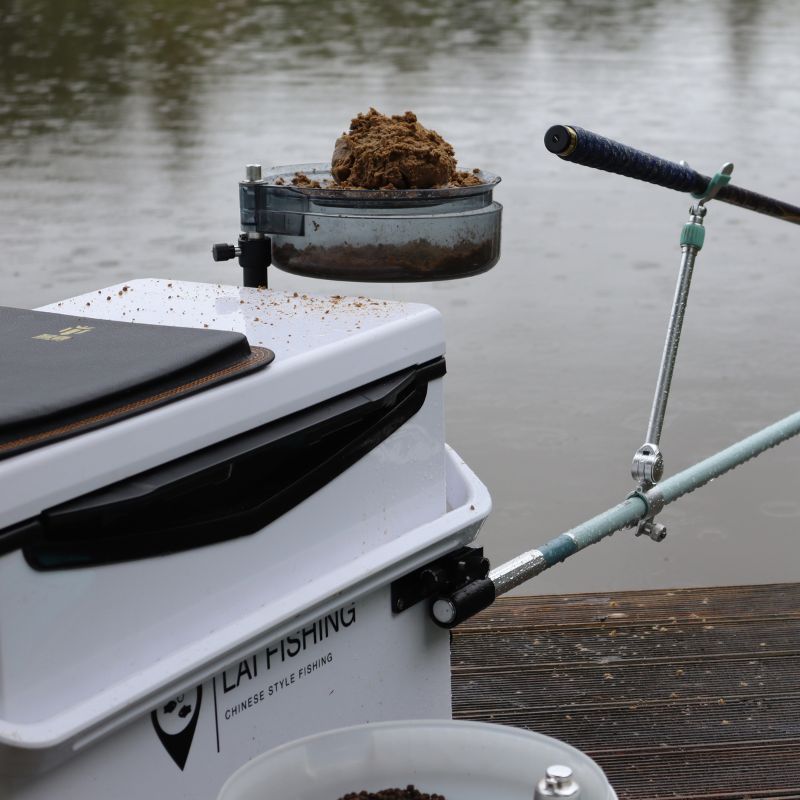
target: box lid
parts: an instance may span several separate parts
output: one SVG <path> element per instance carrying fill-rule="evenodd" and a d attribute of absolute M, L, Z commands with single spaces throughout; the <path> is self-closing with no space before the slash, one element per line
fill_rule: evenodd
<path fill-rule="evenodd" d="M 49 507 L 287 415 L 397 371 L 444 354 L 443 324 L 439 312 L 428 306 L 338 295 L 321 295 L 157 279 L 143 279 L 120 284 L 46 306 L 39 310 L 60 314 L 86 315 L 98 319 L 243 332 L 251 345 L 273 349 L 277 355 L 269 368 L 148 412 L 93 431 L 0 461 L 0 528 L 22 521 Z"/>

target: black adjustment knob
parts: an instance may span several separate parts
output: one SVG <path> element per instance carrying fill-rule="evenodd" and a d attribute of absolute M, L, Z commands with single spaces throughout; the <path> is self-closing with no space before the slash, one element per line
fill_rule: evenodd
<path fill-rule="evenodd" d="M 446 570 L 439 568 L 429 568 L 422 571 L 420 575 L 420 582 L 425 593 L 433 593 L 438 587 L 443 586 L 447 583 L 447 579 Z"/>
<path fill-rule="evenodd" d="M 225 243 L 216 243 L 212 245 L 212 256 L 214 261 L 217 262 L 230 260 L 236 257 L 236 248 L 233 244 Z"/>

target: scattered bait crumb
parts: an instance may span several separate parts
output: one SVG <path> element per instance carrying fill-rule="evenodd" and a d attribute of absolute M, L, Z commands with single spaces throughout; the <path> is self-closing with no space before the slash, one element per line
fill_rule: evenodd
<path fill-rule="evenodd" d="M 320 182 L 312 179 L 302 172 L 296 172 L 291 181 L 292 185 L 302 188 L 322 188 Z"/>

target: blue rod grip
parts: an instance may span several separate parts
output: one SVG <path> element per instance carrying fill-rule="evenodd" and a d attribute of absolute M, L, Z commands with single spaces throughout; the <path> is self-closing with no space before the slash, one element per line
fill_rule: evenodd
<path fill-rule="evenodd" d="M 548 129 L 544 138 L 546 148 L 564 160 L 648 182 L 678 191 L 701 195 L 705 192 L 711 179 L 686 166 L 663 159 L 612 140 L 577 126 L 555 125 Z M 800 225 L 800 207 L 730 184 L 721 188 L 716 196 L 716 200 Z"/>
<path fill-rule="evenodd" d="M 699 194 L 705 191 L 710 179 L 687 166 L 672 162 L 622 144 L 576 126 L 555 125 L 545 133 L 545 145 L 549 151 L 558 155 L 564 160 L 648 182 L 679 191 Z"/>

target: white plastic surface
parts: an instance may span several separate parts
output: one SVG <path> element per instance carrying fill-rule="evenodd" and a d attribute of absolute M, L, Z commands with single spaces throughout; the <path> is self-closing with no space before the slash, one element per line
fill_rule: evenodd
<path fill-rule="evenodd" d="M 78 754 L 79 749 L 103 739 L 188 687 L 202 683 L 237 660 L 329 611 L 386 586 L 391 581 L 475 538 L 492 505 L 487 489 L 450 447 L 446 449 L 448 511 L 429 523 L 425 523 L 335 569 L 322 570 L 312 582 L 306 583 L 220 628 L 208 630 L 206 636 L 114 684 L 97 690 L 93 695 L 39 722 L 22 722 L 0 718 L 0 772 L 32 772 Z M 131 757 L 121 752 L 119 758 Z"/>
<path fill-rule="evenodd" d="M 599 766 L 583 753 L 555 739 L 536 733 L 499 725 L 462 721 L 416 720 L 362 725 L 319 734 L 286 744 L 257 757 L 234 773 L 222 788 L 217 800 L 264 800 L 269 797 L 284 800 L 335 800 L 350 792 L 371 791 L 414 784 L 420 791 L 444 795 L 447 800 L 532 800 L 535 784 L 543 777 L 548 766 L 562 764 L 572 767 L 574 778 L 581 787 L 580 800 L 613 800 L 615 794 Z"/>
<path fill-rule="evenodd" d="M 391 614 L 390 589 L 387 585 L 350 603 L 345 601 L 334 616 L 349 624 L 325 630 L 320 640 L 303 642 L 301 630 L 260 647 L 201 684 L 186 683 L 180 693 L 156 706 L 155 717 L 164 739 L 149 715 L 141 716 L 116 732 L 103 732 L 91 746 L 82 748 L 46 772 L 33 772 L 34 763 L 52 755 L 52 751 L 17 751 L 19 759 L 4 773 L 0 762 L 0 799 L 5 800 L 215 800 L 225 780 L 242 765 L 275 746 L 326 730 L 404 717 L 450 719 L 451 713 L 449 632 L 432 624 L 422 603 L 401 614 Z M 322 626 L 320 619 L 301 626 L 305 630 Z M 186 716 L 176 713 L 188 704 Z"/>
<path fill-rule="evenodd" d="M 390 582 L 473 540 L 492 506 L 486 488 L 444 441 L 443 380 L 431 381 L 423 408 L 381 444 L 312 496 L 254 535 L 163 557 L 102 567 L 35 573 L 17 550 L 0 557 L 0 796 L 14 800 L 84 800 L 90 796 L 140 800 L 161 797 L 212 800 L 233 770 L 275 744 L 312 732 L 366 721 L 449 714 L 449 635 L 431 623 L 422 604 L 396 616 L 390 612 Z M 431 307 L 343 297 L 328 297 L 146 279 L 51 305 L 48 310 L 111 319 L 245 331 L 251 343 L 274 348 L 277 359 L 264 370 L 133 418 L 0 461 L 0 528 L 54 505 L 444 353 L 441 316 Z M 329 615 L 354 614 L 358 622 L 324 639 L 292 660 L 297 641 Z M 185 767 L 159 736 L 156 719 L 162 719 L 168 737 L 183 737 L 197 721 Z M 178 704 L 185 729 L 166 710 Z M 288 661 L 281 663 L 274 651 L 285 642 Z"/>
<path fill-rule="evenodd" d="M 430 383 L 425 403 L 415 416 L 348 469 L 266 527 L 254 534 L 169 555 L 77 569 L 37 572 L 30 567 L 19 550 L 0 556 L 0 719 L 22 724 L 43 721 L 99 696 L 113 687 L 116 699 L 130 698 L 129 691 L 119 693 L 119 685 L 150 685 L 179 675 L 186 670 L 187 654 L 210 642 L 225 651 L 226 631 L 238 628 L 240 620 L 259 618 L 264 630 L 285 615 L 298 614 L 330 575 L 344 569 L 357 579 L 358 557 L 443 516 L 446 506 L 442 379 Z M 58 653 L 58 670 L 53 667 L 52 653 Z"/>
<path fill-rule="evenodd" d="M 79 569 L 35 572 L 17 549 L 0 556 L 0 741 L 15 741 L 22 746 L 47 746 L 141 705 L 168 685 L 184 680 L 188 670 L 206 669 L 249 641 L 329 600 L 329 592 L 359 583 L 359 558 L 393 541 L 434 522 L 433 538 L 418 543 L 423 548 L 453 532 L 441 523 L 446 507 L 443 390 L 441 378 L 430 382 L 424 407 L 393 434 L 335 479 L 257 534 L 167 556 Z M 244 332 L 252 344 L 273 347 L 277 358 L 266 369 L 114 424 L 0 461 L 0 527 L 34 516 L 49 507 L 275 419 L 443 353 L 441 316 L 431 307 L 354 297 L 315 295 L 153 279 L 129 282 L 50 305 L 45 310 L 124 321 L 214 328 Z"/>

